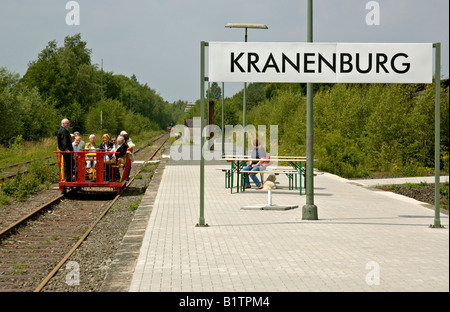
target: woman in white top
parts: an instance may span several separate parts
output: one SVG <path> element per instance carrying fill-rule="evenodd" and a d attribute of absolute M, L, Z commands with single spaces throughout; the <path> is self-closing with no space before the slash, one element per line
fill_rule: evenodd
<path fill-rule="evenodd" d="M 86 149 L 93 151 L 97 150 L 96 149 L 95 136 L 96 135 L 92 134 L 89 137 L 89 141 L 86 145 Z M 86 168 L 88 168 L 92 167 L 92 161 L 87 161 L 86 166 Z M 94 165 L 95 167 L 95 163 L 94 161 Z M 93 158 L 88 158 L 91 159 Z"/>

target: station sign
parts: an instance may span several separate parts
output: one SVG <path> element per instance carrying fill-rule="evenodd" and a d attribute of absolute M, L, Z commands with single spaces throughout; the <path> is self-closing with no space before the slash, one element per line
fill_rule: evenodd
<path fill-rule="evenodd" d="M 212 82 L 258 82 L 313 83 L 431 83 L 433 76 L 433 44 L 429 43 L 298 43 L 276 42 L 209 42 L 209 50 L 208 79 Z"/>

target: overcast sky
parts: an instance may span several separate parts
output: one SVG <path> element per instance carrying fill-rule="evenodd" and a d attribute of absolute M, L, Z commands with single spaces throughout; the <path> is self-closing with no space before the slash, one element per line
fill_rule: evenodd
<path fill-rule="evenodd" d="M 92 63 L 99 64 L 103 58 L 104 70 L 128 76 L 135 74 L 140 83 L 146 83 L 166 100 L 172 102 L 180 99 L 192 102 L 200 97 L 200 41 L 244 41 L 244 30 L 224 28 L 226 23 L 259 23 L 268 25 L 268 30 L 248 30 L 248 41 L 259 42 L 306 42 L 306 22 L 307 0 L 81 0 L 77 1 L 80 8 L 80 25 L 67 25 L 65 16 L 72 12 L 66 8 L 67 0 L 0 0 L 0 67 L 6 67 L 11 71 L 24 75 L 29 61 L 36 60 L 39 52 L 44 49 L 48 42 L 55 39 L 61 47 L 65 36 L 80 33 L 83 41 L 87 41 L 88 48 L 92 49 Z M 367 25 L 365 16 L 371 11 L 366 8 L 367 0 L 314 0 L 314 42 L 355 42 L 442 43 L 442 75 L 447 79 L 449 75 L 449 0 L 378 0 L 381 25 Z M 241 84 L 226 83 L 224 96 L 231 96 L 242 88 Z"/>

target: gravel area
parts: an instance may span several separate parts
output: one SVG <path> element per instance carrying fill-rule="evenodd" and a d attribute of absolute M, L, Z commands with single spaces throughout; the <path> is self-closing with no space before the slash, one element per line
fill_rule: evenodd
<path fill-rule="evenodd" d="M 97 292 L 101 287 L 107 272 L 118 248 L 125 234 L 137 208 L 151 180 L 154 171 L 157 167 L 159 163 L 133 164 L 132 170 L 135 172 L 145 166 L 145 170 L 141 170 L 139 178 L 135 178 L 129 186 L 123 191 L 121 196 L 114 205 L 96 226 L 83 243 L 70 257 L 43 289 L 42 292 Z M 139 159 L 146 159 L 150 151 L 146 155 L 143 153 L 139 155 Z M 157 154 L 161 155 L 164 148 Z M 134 175 L 133 171 L 130 176 Z M 156 159 L 161 158 L 157 156 Z"/>
<path fill-rule="evenodd" d="M 379 188 L 386 191 L 389 191 L 412 198 L 416 199 L 416 200 L 434 205 L 435 197 L 435 184 L 405 184 L 403 185 L 381 186 Z M 440 187 L 445 191 L 443 193 L 441 190 L 440 203 L 441 209 L 445 209 L 448 214 L 449 206 L 449 183 L 441 183 Z"/>
<path fill-rule="evenodd" d="M 122 195 L 114 205 L 96 226 L 83 243 L 66 262 L 44 288 L 43 291 L 74 292 L 94 292 L 99 290 L 105 277 L 106 273 L 120 243 L 128 228 L 129 224 L 133 218 L 135 209 L 138 205 L 145 191 L 146 186 L 150 180 L 148 178 L 151 173 L 144 173 L 143 179 L 135 180 L 130 187 L 123 191 Z M 78 276 L 74 275 L 75 270 L 79 270 Z M 74 262 L 77 267 L 73 266 Z"/>

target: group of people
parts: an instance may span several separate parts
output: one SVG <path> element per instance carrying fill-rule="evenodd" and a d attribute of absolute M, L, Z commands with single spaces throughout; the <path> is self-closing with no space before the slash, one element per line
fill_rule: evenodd
<path fill-rule="evenodd" d="M 102 136 L 102 143 L 97 147 L 95 140 L 95 135 L 91 133 L 88 144 L 83 141 L 79 132 L 75 132 L 71 135 L 69 131 L 70 121 L 66 118 L 61 121 L 61 126 L 57 135 L 59 151 L 65 152 L 67 153 L 62 153 L 63 157 L 65 177 L 65 181 L 72 181 L 72 169 L 73 164 L 72 159 L 73 152 L 95 150 L 104 150 L 108 152 L 106 155 L 106 163 L 108 166 L 117 164 L 119 159 L 125 155 L 128 149 L 134 147 L 133 143 L 127 132 L 123 131 L 117 136 L 114 135 L 110 137 L 108 133 Z M 93 161 L 87 161 L 86 168 L 89 168 L 96 165 Z"/>

